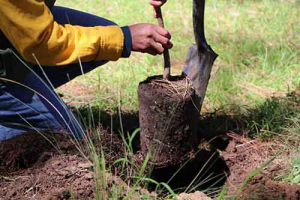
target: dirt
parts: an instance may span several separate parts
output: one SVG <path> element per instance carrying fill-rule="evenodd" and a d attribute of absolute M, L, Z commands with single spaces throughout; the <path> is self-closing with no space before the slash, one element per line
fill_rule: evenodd
<path fill-rule="evenodd" d="M 68 140 L 66 135 L 56 134 L 52 134 L 42 135 L 38 133 L 28 133 L 21 136 L 6 141 L 0 142 L 0 174 L 3 175 L 15 171 L 30 168 L 34 164 L 44 163 L 46 161 L 55 154 L 59 152 L 71 153 L 75 148 Z"/>
<path fill-rule="evenodd" d="M 83 144 L 80 142 L 75 145 L 74 140 L 65 135 L 50 133 L 46 133 L 42 135 L 38 133 L 27 133 L 25 134 L 0 143 L 0 199 L 6 200 L 21 199 L 46 199 L 50 200 L 67 199 L 93 199 L 95 196 L 95 183 L 93 170 L 93 166 L 89 160 L 81 154 L 89 155 L 86 148 L 82 148 Z M 100 135 L 90 136 L 95 145 L 96 151 L 103 147 L 109 165 L 117 159 L 124 156 L 124 149 L 122 143 L 116 135 L 109 134 L 101 128 Z M 111 183 L 115 179 L 113 175 L 110 176 Z M 78 151 L 77 147 L 81 147 L 81 152 Z M 102 145 L 96 143 L 101 141 Z"/>
<path fill-rule="evenodd" d="M 76 150 L 76 148 L 69 138 L 62 135 L 48 135 L 53 145 L 41 135 L 34 133 L 29 133 L 0 143 L 0 159 L 1 163 L 0 180 L 0 200 L 28 199 L 93 199 L 95 196 L 95 183 L 93 169 L 93 165 Z M 238 135 L 233 134 L 229 134 L 225 136 L 229 141 L 227 147 L 217 156 L 219 161 L 209 165 L 215 172 L 227 174 L 227 179 L 226 181 L 229 186 L 229 193 L 236 193 L 247 175 L 271 157 L 273 153 L 270 150 L 270 144 L 261 143 L 255 140 L 250 140 Z M 239 194 L 237 199 L 265 200 L 272 200 L 285 199 L 292 200 L 300 199 L 300 187 L 295 185 L 291 185 L 284 183 L 279 183 L 270 179 L 279 172 L 281 167 L 275 164 L 270 165 L 260 174 L 251 179 Z M 124 149 L 119 138 L 108 133 L 102 130 L 101 141 L 102 145 L 106 146 L 107 151 L 105 152 L 109 163 L 121 157 L 124 156 Z M 213 153 L 213 145 L 210 150 L 206 150 L 200 154 L 203 161 L 202 163 L 196 163 L 197 171 L 205 165 Z M 120 184 L 129 187 L 119 178 L 111 174 L 106 174 L 109 184 Z M 188 199 L 193 199 L 192 197 L 199 193 L 195 192 L 190 197 L 183 193 L 181 196 Z M 184 171 L 184 175 L 186 176 L 193 171 L 189 169 Z M 137 194 L 134 199 L 139 199 Z M 221 167 L 226 164 L 227 168 Z M 176 182 L 185 181 L 181 179 Z M 185 184 L 186 187 L 190 182 Z"/>
<path fill-rule="evenodd" d="M 234 197 L 228 197 L 225 199 L 250 200 L 296 200 L 300 199 L 300 186 L 277 182 L 273 180 L 276 176 L 281 175 L 284 170 L 276 159 L 268 165 L 260 172 L 247 182 L 244 182 L 248 175 L 268 161 L 272 159 L 278 148 L 277 144 L 267 143 L 263 143 L 257 140 L 251 140 L 236 134 L 228 134 L 230 141 L 226 149 L 222 151 L 221 156 L 227 164 L 230 170 L 230 173 L 227 178 L 228 190 L 228 196 L 232 195 Z"/>
<path fill-rule="evenodd" d="M 82 158 L 77 155 L 55 155 L 39 167 L 34 167 L 24 171 L 22 175 L 13 176 L 1 182 L 1 195 L 6 199 L 55 199 L 67 199 L 75 194 L 79 199 L 88 198 L 93 198 L 94 186 L 93 176 L 88 168 L 89 164 Z"/>
<path fill-rule="evenodd" d="M 262 175 L 257 175 L 249 182 L 238 197 L 237 200 L 291 200 L 299 200 L 300 198 L 300 189 L 299 185 L 290 185 L 286 183 L 280 183 L 273 181 Z"/>
<path fill-rule="evenodd" d="M 159 76 L 151 77 L 139 84 L 138 92 L 140 125 L 141 149 L 145 156 L 150 149 L 151 153 L 151 162 L 157 167 L 164 167 L 170 165 L 174 165 L 183 162 L 188 152 L 192 151 L 191 136 L 191 114 L 195 107 L 193 103 L 193 90 L 186 78 L 180 77 L 172 77 L 172 79 L 166 80 Z"/>
<path fill-rule="evenodd" d="M 191 194 L 181 194 L 182 199 L 196 199 L 205 196 L 197 191 L 204 191 L 213 199 L 220 192 L 220 188 L 226 184 L 228 189 L 224 199 L 253 200 L 295 200 L 300 199 L 300 186 L 281 182 L 276 182 L 274 178 L 283 173 L 282 162 L 277 158 L 269 165 L 243 185 L 244 181 L 248 175 L 274 156 L 280 150 L 280 146 L 272 141 L 264 142 L 247 138 L 240 134 L 233 133 L 238 129 L 243 129 L 242 124 L 237 120 L 233 120 L 230 115 L 221 115 L 214 119 L 208 116 L 202 116 L 199 126 L 199 133 L 203 139 L 198 143 L 199 152 L 189 152 L 188 156 L 190 160 L 169 184 L 175 188 L 182 188 L 176 192 L 188 190 Z M 81 147 L 82 153 L 77 150 L 78 145 L 83 146 L 84 142 L 73 143 L 68 136 L 59 134 L 46 134 L 28 133 L 0 143 L 0 200 L 35 199 L 39 200 L 77 199 L 94 199 L 96 195 L 95 188 L 94 168 L 89 159 L 81 155 L 89 155 L 87 149 Z M 90 135 L 98 153 L 103 149 L 108 166 L 120 158 L 124 158 L 126 153 L 124 145 L 118 136 L 99 127 L 98 134 Z M 183 165 L 178 164 L 172 168 L 153 170 L 153 177 L 160 182 L 168 182 L 169 178 Z M 115 184 L 130 191 L 130 185 L 115 174 L 106 174 L 109 189 Z M 130 199 L 139 199 L 141 194 L 156 195 L 146 190 L 140 190 Z M 200 184 L 194 189 L 188 186 Z M 137 144 L 135 151 L 141 152 Z M 119 169 L 115 169 L 112 173 L 117 173 Z M 144 161 L 142 156 L 139 161 Z M 218 190 L 207 190 L 213 188 Z M 125 197 L 120 195 L 119 199 Z M 126 195 L 126 192 L 120 194 Z"/>

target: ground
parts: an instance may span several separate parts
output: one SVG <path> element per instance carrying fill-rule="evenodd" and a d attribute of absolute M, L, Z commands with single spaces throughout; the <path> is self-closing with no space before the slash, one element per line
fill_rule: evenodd
<path fill-rule="evenodd" d="M 78 149 L 79 145 L 65 135 L 57 134 L 47 134 L 29 133 L 0 143 L 0 199 L 68 199 L 91 199 L 96 198 L 95 185 L 95 165 L 86 157 L 88 149 L 81 148 L 81 152 Z M 203 137 L 199 148 L 200 152 L 194 158 L 191 154 L 191 166 L 187 165 L 188 171 L 182 170 L 184 174 L 177 174 L 180 178 L 170 183 L 170 185 L 188 188 L 189 182 L 198 176 L 192 175 L 192 179 L 186 179 L 196 166 L 196 172 L 202 171 L 200 181 L 202 185 L 197 190 L 205 191 L 207 195 L 214 197 L 220 190 L 215 190 L 209 185 L 213 182 L 220 186 L 227 185 L 228 190 L 224 199 L 249 199 L 258 200 L 265 199 L 269 200 L 288 199 L 292 200 L 300 198 L 300 186 L 274 181 L 274 177 L 284 173 L 285 168 L 279 158 L 274 158 L 280 148 L 279 143 L 263 142 L 257 139 L 251 139 L 235 133 L 229 132 L 217 136 L 213 134 L 207 135 L 206 120 L 204 116 L 199 125 L 202 129 L 200 133 Z M 116 134 L 111 135 L 111 132 L 100 127 L 99 131 L 101 140 L 101 149 L 110 149 L 105 152 L 108 165 L 125 155 L 123 143 Z M 106 173 L 107 186 L 112 187 L 118 185 L 124 189 L 123 198 L 131 187 L 130 183 L 111 173 Z M 163 197 L 151 192 L 151 186 L 149 191 L 138 189 L 131 199 L 142 199 L 142 195 L 146 194 L 147 198 L 159 199 Z M 269 160 L 272 160 L 271 164 L 267 164 L 259 171 L 251 176 L 248 182 L 244 182 L 247 177 Z M 165 176 L 159 170 L 153 173 L 158 178 Z M 178 186 L 179 181 L 185 184 Z M 195 192 L 194 188 L 190 192 Z"/>

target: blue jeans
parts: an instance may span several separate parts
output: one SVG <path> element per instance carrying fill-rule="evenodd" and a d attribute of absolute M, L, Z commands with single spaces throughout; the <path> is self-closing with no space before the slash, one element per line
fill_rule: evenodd
<path fill-rule="evenodd" d="M 33 69 L 34 72 L 30 72 L 22 83 L 22 84 L 26 86 L 14 85 L 1 86 L 0 91 L 0 141 L 2 141 L 27 132 L 32 131 L 41 132 L 46 131 L 71 133 L 77 138 L 84 134 L 84 128 L 71 111 L 59 97 L 50 85 L 56 88 L 64 84 L 82 74 L 90 71 L 101 65 L 107 63 L 107 61 L 93 61 L 91 62 L 82 63 L 83 71 L 78 63 L 58 67 L 42 66 L 43 69 L 48 78 L 46 78 L 39 66 L 34 66 Z M 71 9 L 55 6 L 51 11 L 56 22 L 60 24 L 68 24 L 84 26 L 86 27 L 115 25 L 115 23 L 100 17 Z M 50 80 L 51 84 L 47 81 Z"/>

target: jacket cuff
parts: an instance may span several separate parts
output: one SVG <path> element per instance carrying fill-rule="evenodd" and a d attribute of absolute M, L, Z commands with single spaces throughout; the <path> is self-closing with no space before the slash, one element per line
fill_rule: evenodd
<path fill-rule="evenodd" d="M 125 27 L 121 27 L 121 28 L 123 32 L 124 38 L 124 42 L 123 49 L 121 57 L 126 58 L 130 57 L 132 48 L 132 38 L 130 30 L 128 26 L 123 26 Z"/>

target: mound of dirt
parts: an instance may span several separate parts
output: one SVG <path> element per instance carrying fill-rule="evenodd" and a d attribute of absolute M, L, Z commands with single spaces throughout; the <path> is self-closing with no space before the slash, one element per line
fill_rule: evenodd
<path fill-rule="evenodd" d="M 276 147 L 272 147 L 272 143 L 262 143 L 257 140 L 251 140 L 236 134 L 228 134 L 230 141 L 226 149 L 220 154 L 230 169 L 230 173 L 227 178 L 227 184 L 229 185 L 228 192 L 229 197 L 231 194 L 235 198 L 224 198 L 227 199 L 250 200 L 296 200 L 300 199 L 300 185 L 291 185 L 287 183 L 280 183 L 272 180 L 273 177 L 281 173 L 282 170 L 279 164 L 275 162 L 276 160 L 269 165 L 257 175 L 253 178 L 243 187 L 242 191 L 239 192 L 241 186 L 248 175 L 255 170 L 259 168 L 262 164 L 271 159 L 274 154 Z"/>
<path fill-rule="evenodd" d="M 75 145 L 73 141 L 68 136 L 61 134 L 54 134 L 46 133 L 43 135 L 36 133 L 26 133 L 26 134 L 18 136 L 6 141 L 0 142 L 0 199 L 7 200 L 22 199 L 47 199 L 51 200 L 62 199 L 93 199 L 95 196 L 95 182 L 93 170 L 93 165 L 85 158 L 83 158 L 77 148 L 85 145 L 80 142 Z M 116 135 L 112 135 L 101 129 L 99 132 L 101 134 L 89 135 L 94 144 L 97 151 L 103 149 L 108 163 L 110 164 L 124 154 L 124 149 L 122 143 Z M 81 151 L 88 155 L 88 150 L 83 148 Z M 111 174 L 111 183 L 115 178 Z"/>
<path fill-rule="evenodd" d="M 226 149 L 221 152 L 221 156 L 226 163 L 230 170 L 228 175 L 227 180 L 231 187 L 229 188 L 230 192 L 234 192 L 245 179 L 249 173 L 255 170 L 260 167 L 260 165 L 264 163 L 273 154 L 269 150 L 266 145 L 256 140 L 251 140 L 243 137 L 236 134 L 229 134 L 227 135 L 230 140 Z"/>
<path fill-rule="evenodd" d="M 27 168 L 35 164 L 43 163 L 47 160 L 54 154 L 65 152 L 66 153 L 70 153 L 75 148 L 67 137 L 66 135 L 50 133 L 46 133 L 42 135 L 41 133 L 27 133 L 25 134 L 6 141 L 0 142 L 0 175 L 4 175 L 7 173 Z"/>
<path fill-rule="evenodd" d="M 285 183 L 280 183 L 273 181 L 262 175 L 258 175 L 248 182 L 244 189 L 241 193 L 237 199 L 240 200 L 246 200 L 244 199 L 251 200 L 299 200 L 300 198 L 300 189 L 299 185 L 292 185 Z"/>
<path fill-rule="evenodd" d="M 37 167 L 29 169 L 20 176 L 13 176 L 5 180 L 0 182 L 1 184 L 0 195 L 6 199 L 30 199 L 34 197 L 34 199 L 69 199 L 71 196 L 80 199 L 86 199 L 93 198 L 94 188 L 94 183 L 93 176 L 89 169 L 92 165 L 82 158 L 76 155 L 58 155 L 51 158 L 40 168 Z"/>

